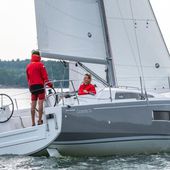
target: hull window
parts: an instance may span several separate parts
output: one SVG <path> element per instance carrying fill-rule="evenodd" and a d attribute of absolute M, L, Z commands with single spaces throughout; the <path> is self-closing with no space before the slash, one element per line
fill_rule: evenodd
<path fill-rule="evenodd" d="M 165 120 L 170 121 L 170 111 L 154 111 L 153 114 L 153 119 L 156 120 Z"/>
<path fill-rule="evenodd" d="M 126 99 L 130 99 L 143 100 L 144 98 L 141 93 L 127 92 L 117 92 L 115 96 L 116 101 L 117 100 Z M 155 96 L 150 95 L 146 96 L 149 98 L 153 98 Z"/>
<path fill-rule="evenodd" d="M 124 99 L 135 99 L 140 100 L 141 98 L 141 94 L 137 93 L 133 93 L 121 92 L 117 92 L 115 96 L 116 101 L 117 100 Z"/>

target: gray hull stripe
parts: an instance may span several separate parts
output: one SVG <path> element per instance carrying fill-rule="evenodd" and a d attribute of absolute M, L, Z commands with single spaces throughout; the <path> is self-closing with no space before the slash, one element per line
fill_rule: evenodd
<path fill-rule="evenodd" d="M 111 140 L 102 141 L 98 141 L 100 140 L 96 141 L 92 140 L 94 141 L 88 141 L 84 142 L 86 141 L 78 142 L 80 141 L 76 142 L 71 142 L 73 141 L 67 142 L 59 142 L 55 141 L 54 144 L 59 145 L 82 145 L 91 144 L 95 144 L 104 143 L 102 144 L 106 143 L 121 142 L 129 142 L 138 141 L 142 141 L 157 140 L 170 140 L 170 136 L 166 137 L 161 137 L 163 138 L 159 137 L 151 138 L 147 138 L 131 139 L 124 139 L 120 140 L 122 139 L 115 140 L 115 139 L 113 140 L 109 139 Z"/>

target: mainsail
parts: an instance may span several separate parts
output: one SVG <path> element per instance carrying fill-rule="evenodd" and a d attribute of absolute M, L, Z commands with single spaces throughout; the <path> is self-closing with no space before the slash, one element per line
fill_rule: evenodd
<path fill-rule="evenodd" d="M 109 35 L 114 64 L 117 81 L 117 86 L 129 86 L 140 87 L 140 76 L 143 80 L 143 85 L 145 85 L 146 89 L 150 91 L 153 90 L 159 90 L 169 89 L 169 81 L 168 77 L 170 76 L 170 57 L 160 30 L 152 9 L 149 0 L 104 0 L 104 5 L 106 13 L 108 28 Z"/>
<path fill-rule="evenodd" d="M 107 69 L 113 66 L 114 73 L 107 75 L 111 82 L 114 81 L 111 85 L 124 86 L 141 87 L 141 81 L 143 87 L 150 91 L 156 90 L 161 91 L 170 88 L 170 59 L 168 50 L 166 46 L 156 19 L 151 6 L 149 0 L 35 0 L 37 24 L 37 32 L 39 49 L 44 57 L 80 62 L 95 64 L 105 64 L 102 68 L 105 78 L 105 65 Z M 70 71 L 72 77 L 76 77 L 75 72 Z M 96 66 L 97 70 L 101 69 L 101 67 Z M 93 69 L 94 65 L 88 65 Z M 112 64 L 110 65 L 110 60 Z"/>
<path fill-rule="evenodd" d="M 69 60 L 70 61 L 76 61 L 92 63 L 98 63 L 102 64 L 106 63 L 106 51 L 104 39 L 104 35 L 102 27 L 102 23 L 100 14 L 99 3 L 95 0 L 35 0 L 36 14 L 37 27 L 38 45 L 41 52 L 42 56 L 52 58 Z"/>

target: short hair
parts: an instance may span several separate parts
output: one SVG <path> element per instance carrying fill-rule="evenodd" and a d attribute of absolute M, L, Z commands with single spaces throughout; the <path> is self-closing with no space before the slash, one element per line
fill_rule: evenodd
<path fill-rule="evenodd" d="M 92 78 L 91 74 L 86 73 L 85 76 L 87 76 L 91 81 L 92 79 Z"/>
<path fill-rule="evenodd" d="M 36 55 L 40 56 L 40 52 L 37 50 L 32 50 L 32 55 Z"/>

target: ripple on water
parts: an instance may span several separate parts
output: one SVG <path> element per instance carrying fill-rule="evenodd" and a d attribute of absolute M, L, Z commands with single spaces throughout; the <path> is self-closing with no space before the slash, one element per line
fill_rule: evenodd
<path fill-rule="evenodd" d="M 145 155 L 129 156 L 125 156 L 101 157 L 85 158 L 63 157 L 58 159 L 54 158 L 40 157 L 33 157 L 11 156 L 4 156 L 0 157 L 0 170 L 88 170 L 94 170 L 92 169 L 99 170 L 132 170 L 130 169 L 139 170 L 159 170 L 170 169 L 170 154 L 161 154 L 159 155 Z"/>

